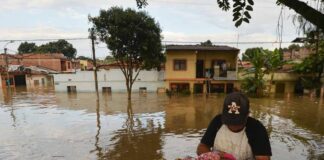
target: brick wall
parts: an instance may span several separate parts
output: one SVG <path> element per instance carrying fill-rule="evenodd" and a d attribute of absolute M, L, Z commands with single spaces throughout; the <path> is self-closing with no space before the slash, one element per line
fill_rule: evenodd
<path fill-rule="evenodd" d="M 59 72 L 65 72 L 63 71 L 69 72 L 73 71 L 73 66 L 71 61 L 65 58 L 63 54 L 59 53 L 53 53 L 51 54 L 32 54 L 12 55 L 8 55 L 7 54 L 8 58 L 9 65 L 24 65 L 25 67 L 34 66 L 39 66 L 50 69 L 55 70 Z M 0 58 L 0 66 L 4 66 L 6 65 L 5 60 L 5 55 L 1 53 Z"/>
<path fill-rule="evenodd" d="M 27 67 L 32 66 L 40 66 L 54 70 L 58 71 L 62 71 L 61 66 L 61 62 L 60 64 L 61 60 L 59 59 L 23 59 L 21 63 L 23 65 Z"/>

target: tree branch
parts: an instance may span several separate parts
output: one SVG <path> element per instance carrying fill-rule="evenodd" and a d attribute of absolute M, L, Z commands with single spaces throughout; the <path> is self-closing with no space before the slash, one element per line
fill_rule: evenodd
<path fill-rule="evenodd" d="M 324 30 L 324 14 L 309 6 L 304 2 L 297 0 L 278 0 L 279 2 L 292 9 L 297 13 L 301 15 L 307 20 L 310 22 L 323 30 Z"/>
<path fill-rule="evenodd" d="M 131 85 L 133 85 L 133 84 L 136 80 L 136 79 L 138 76 L 141 70 L 139 70 L 136 74 L 134 78 L 133 80 L 132 78 Z"/>

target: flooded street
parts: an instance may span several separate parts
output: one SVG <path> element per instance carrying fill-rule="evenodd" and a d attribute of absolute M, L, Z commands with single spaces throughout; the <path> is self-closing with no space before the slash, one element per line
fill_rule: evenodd
<path fill-rule="evenodd" d="M 0 159 L 94 159 L 107 159 L 112 160 L 116 159 L 127 160 L 141 159 L 145 160 L 156 159 L 169 159 L 182 158 L 188 155 L 195 156 L 196 147 L 210 120 L 217 114 L 221 112 L 224 95 L 213 95 L 207 98 L 200 95 L 195 95 L 183 97 L 168 97 L 164 94 L 157 94 L 153 93 L 143 94 L 134 93 L 131 104 L 127 102 L 127 94 L 118 93 L 108 94 L 99 94 L 99 101 L 96 101 L 96 93 L 79 93 L 75 94 L 55 93 L 52 88 L 27 91 L 18 89 L 9 98 L 7 92 L 1 90 L 0 95 Z M 269 133 L 273 154 L 273 159 L 287 160 L 296 159 L 324 159 L 324 102 L 314 98 L 289 96 L 291 97 L 277 96 L 272 98 L 250 99 L 251 105 L 251 116 L 260 120 L 266 127 Z"/>

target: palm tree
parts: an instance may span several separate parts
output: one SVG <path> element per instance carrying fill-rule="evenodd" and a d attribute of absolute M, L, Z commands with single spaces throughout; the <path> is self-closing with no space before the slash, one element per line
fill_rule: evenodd
<path fill-rule="evenodd" d="M 249 75 L 253 74 L 254 76 L 253 77 L 249 76 L 245 78 L 243 82 L 242 87 L 244 89 L 250 94 L 254 94 L 258 97 L 260 97 L 264 95 L 263 91 L 265 87 L 265 82 L 264 78 L 263 78 L 265 74 L 270 74 L 269 87 L 267 91 L 268 91 L 269 94 L 271 91 L 271 85 L 273 81 L 274 73 L 280 69 L 281 69 L 283 65 L 287 63 L 286 61 L 282 60 L 280 51 L 277 49 L 274 51 L 265 50 L 261 48 L 250 48 L 252 49 L 247 49 L 247 50 L 243 56 L 244 59 L 248 61 L 252 64 L 252 67 L 244 70 L 245 74 L 243 75 Z"/>
<path fill-rule="evenodd" d="M 265 53 L 262 48 L 250 48 L 252 49 L 247 49 L 247 50 L 243 56 L 243 60 L 244 59 L 252 64 L 252 66 L 253 67 L 242 70 L 245 72 L 244 75 L 255 75 L 253 76 L 247 76 L 243 81 L 242 85 L 242 89 L 246 91 L 249 94 L 255 95 L 255 96 L 259 97 L 263 96 L 263 92 L 264 86 L 265 83 L 263 78 L 265 74 L 265 70 L 264 65 L 265 67 L 266 58 Z"/>
<path fill-rule="evenodd" d="M 283 60 L 281 57 L 281 51 L 277 49 L 276 49 L 272 52 L 273 51 L 264 50 L 266 59 L 265 60 L 265 72 L 266 74 L 270 74 L 270 78 L 269 82 L 268 93 L 269 95 L 271 92 L 271 86 L 273 81 L 274 75 L 275 72 L 281 69 L 283 65 L 288 63 L 288 61 Z"/>

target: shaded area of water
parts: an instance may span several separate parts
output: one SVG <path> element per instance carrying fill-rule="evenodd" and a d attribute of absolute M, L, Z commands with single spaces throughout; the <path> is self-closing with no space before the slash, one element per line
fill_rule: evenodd
<path fill-rule="evenodd" d="M 99 102 L 95 93 L 80 93 L 74 94 L 56 93 L 50 88 L 30 90 L 20 89 L 11 92 L 11 96 L 5 91 L 0 90 L 0 159 L 121 159 L 125 160 L 144 159 L 173 159 L 189 155 L 195 156 L 196 147 L 210 120 L 217 114 L 221 112 L 224 95 L 215 95 L 208 98 L 201 95 L 182 97 L 168 97 L 163 94 L 134 94 L 130 104 L 127 100 L 127 94 L 99 94 Z M 266 127 L 270 135 L 273 154 L 273 159 L 324 159 L 324 106 L 323 101 L 306 97 L 289 97 L 279 96 L 268 99 L 251 99 L 251 115 L 261 121 Z"/>

